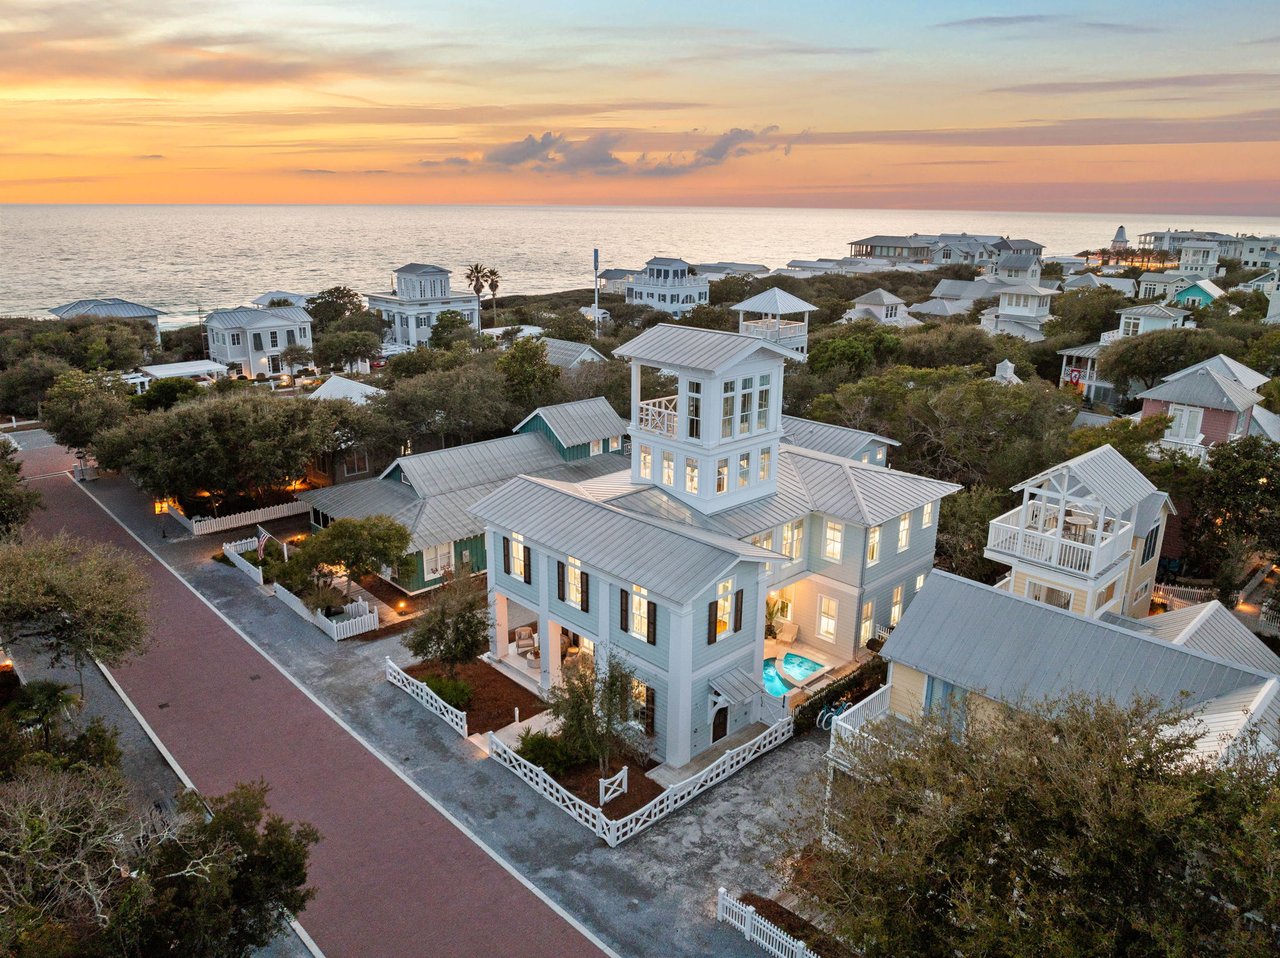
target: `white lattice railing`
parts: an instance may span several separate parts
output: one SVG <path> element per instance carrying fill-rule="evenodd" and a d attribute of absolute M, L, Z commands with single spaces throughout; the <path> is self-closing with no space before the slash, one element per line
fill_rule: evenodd
<path fill-rule="evenodd" d="M 309 512 L 307 503 L 295 501 L 220 517 L 191 517 L 186 520 L 195 536 L 211 534 L 250 525 Z"/>
<path fill-rule="evenodd" d="M 222 546 L 222 554 L 236 567 L 259 585 L 263 584 L 262 570 L 258 567 L 253 565 L 243 558 L 240 553 L 257 548 L 257 538 L 249 538 L 232 542 L 224 542 Z"/>
<path fill-rule="evenodd" d="M 678 417 L 677 408 L 678 396 L 671 396 L 639 402 L 637 427 L 642 431 L 670 436 L 676 436 Z"/>
<path fill-rule="evenodd" d="M 788 715 L 749 742 L 727 752 L 701 772 L 666 790 L 646 805 L 624 818 L 610 820 L 598 807 L 592 806 L 566 790 L 542 769 L 528 762 L 489 732 L 489 756 L 511 770 L 543 796 L 591 830 L 613 848 L 642 831 L 737 771 L 754 759 L 790 738 L 794 731 L 794 716 Z"/>
<path fill-rule="evenodd" d="M 394 664 L 390 658 L 386 658 L 386 680 L 407 693 L 434 714 L 441 718 L 464 738 L 468 737 L 466 712 L 454 708 L 438 696 L 424 683 L 410 676 Z"/>
<path fill-rule="evenodd" d="M 616 775 L 609 778 L 599 780 L 599 804 L 602 808 L 607 802 L 627 792 L 628 788 L 628 766 L 624 766 Z"/>
<path fill-rule="evenodd" d="M 743 903 L 731 896 L 722 886 L 717 893 L 717 921 L 724 922 L 742 933 L 748 941 L 760 945 L 762 949 L 775 958 L 822 958 L 816 953 L 809 949 L 804 942 L 791 936 L 771 922 L 757 914 L 754 907 Z"/>

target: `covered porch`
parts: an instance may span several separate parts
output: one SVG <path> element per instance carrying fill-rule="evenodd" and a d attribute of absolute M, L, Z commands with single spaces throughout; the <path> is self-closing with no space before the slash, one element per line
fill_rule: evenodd
<path fill-rule="evenodd" d="M 549 617 L 541 620 L 537 612 L 499 591 L 495 596 L 493 632 L 491 637 L 490 664 L 519 684 L 539 695 L 560 683 L 563 666 L 581 654 L 593 655 L 595 648 L 594 638 L 580 634 Z"/>

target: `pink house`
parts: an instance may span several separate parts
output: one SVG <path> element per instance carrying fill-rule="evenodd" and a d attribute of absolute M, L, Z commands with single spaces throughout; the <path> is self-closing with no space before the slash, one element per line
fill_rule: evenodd
<path fill-rule="evenodd" d="M 1254 432 L 1276 441 L 1278 436 L 1272 435 L 1277 417 L 1259 405 L 1263 397 L 1256 390 L 1269 381 L 1267 377 L 1222 354 L 1166 377 L 1161 383 L 1137 396 L 1143 401 L 1139 419 L 1155 415 L 1167 415 L 1172 419 L 1161 442 L 1162 447 L 1183 451 L 1204 461 L 1212 444 L 1228 442 Z"/>

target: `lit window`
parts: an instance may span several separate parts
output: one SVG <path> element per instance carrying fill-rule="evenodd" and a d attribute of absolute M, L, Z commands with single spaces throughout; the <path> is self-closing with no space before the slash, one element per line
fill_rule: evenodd
<path fill-rule="evenodd" d="M 698 490 L 698 473 L 699 469 L 697 460 L 692 458 L 686 458 L 685 471 L 685 489 L 687 493 L 693 494 L 697 494 Z"/>
<path fill-rule="evenodd" d="M 837 600 L 826 596 L 819 596 L 819 605 L 817 631 L 819 636 L 828 640 L 835 640 L 838 606 Z"/>
<path fill-rule="evenodd" d="M 775 611 L 775 617 L 790 621 L 792 616 L 793 590 L 790 586 L 768 594 L 768 600 L 774 603 Z"/>
<path fill-rule="evenodd" d="M 877 461 L 883 461 L 885 457 L 885 447 L 879 447 L 876 451 L 875 457 Z"/>
<path fill-rule="evenodd" d="M 890 618 L 890 626 L 896 626 L 900 618 L 902 611 L 904 589 L 904 585 L 899 585 L 894 588 L 892 596 L 892 602 Z"/>
<path fill-rule="evenodd" d="M 568 604 L 578 609 L 582 609 L 582 578 L 583 574 L 580 561 L 573 557 L 566 557 L 566 587 L 567 595 L 566 600 Z"/>
<path fill-rule="evenodd" d="M 921 523 L 923 529 L 931 526 L 933 519 L 933 502 L 926 502 L 922 508 L 922 519 Z"/>
<path fill-rule="evenodd" d="M 798 560 L 802 554 L 803 542 L 804 524 L 803 520 L 796 520 L 782 526 L 783 536 L 782 552 L 792 560 Z"/>
<path fill-rule="evenodd" d="M 877 526 L 872 528 L 868 531 L 867 552 L 867 557 L 866 564 L 870 566 L 878 563 L 880 556 L 881 527 Z"/>
<path fill-rule="evenodd" d="M 923 573 L 917 576 L 915 582 L 915 591 L 918 592 L 922 589 L 927 575 Z"/>
<path fill-rule="evenodd" d="M 770 530 L 766 532 L 752 537 L 751 542 L 755 546 L 769 550 L 773 550 L 774 536 L 774 531 Z"/>
<path fill-rule="evenodd" d="M 717 460 L 715 483 L 715 492 L 717 495 L 722 494 L 727 491 L 728 485 L 729 460 L 725 458 Z"/>
<path fill-rule="evenodd" d="M 724 393 L 722 401 L 722 419 L 721 438 L 725 439 L 733 437 L 733 424 L 735 407 L 734 402 L 734 394 L 736 385 L 734 381 L 724 382 L 723 389 Z"/>
<path fill-rule="evenodd" d="M 842 556 L 843 524 L 829 520 L 825 522 L 824 545 L 824 557 L 829 560 L 837 562 L 841 560 Z"/>
<path fill-rule="evenodd" d="M 525 552 L 522 535 L 518 533 L 511 533 L 511 560 L 512 576 L 523 579 L 526 575 Z"/>
<path fill-rule="evenodd" d="M 641 478 L 648 479 L 652 479 L 652 448 L 646 445 L 639 445 L 639 471 Z"/>
<path fill-rule="evenodd" d="M 765 448 L 759 452 L 759 460 L 758 479 L 762 482 L 766 481 L 770 478 L 771 472 L 771 449 Z"/>
<path fill-rule="evenodd" d="M 1072 603 L 1072 593 L 1051 587 L 1035 581 L 1027 582 L 1026 595 L 1035 601 L 1065 610 L 1070 610 Z"/>
<path fill-rule="evenodd" d="M 862 605 L 862 618 L 860 626 L 860 641 L 864 644 L 869 641 L 873 637 L 874 621 L 874 602 L 868 601 Z"/>
<path fill-rule="evenodd" d="M 648 640 L 648 634 L 649 626 L 647 590 L 638 586 L 633 586 L 631 597 L 631 634 L 641 639 Z"/>
<path fill-rule="evenodd" d="M 716 636 L 722 635 L 729 630 L 733 598 L 733 583 L 731 579 L 718 583 L 717 587 L 716 610 Z"/>
<path fill-rule="evenodd" d="M 648 734 L 653 734 L 655 721 L 655 702 L 654 691 L 642 682 L 633 678 L 631 685 L 629 720 L 641 728 Z"/>
<path fill-rule="evenodd" d="M 674 483 L 674 456 L 672 452 L 665 450 L 662 454 L 662 483 L 671 487 Z"/>
<path fill-rule="evenodd" d="M 738 464 L 738 488 L 749 486 L 750 478 L 751 465 L 749 452 L 740 453 Z"/>
<path fill-rule="evenodd" d="M 741 391 L 739 403 L 739 435 L 746 435 L 752 432 L 754 403 L 753 378 L 749 377 L 742 380 Z"/>
<path fill-rule="evenodd" d="M 899 522 L 897 550 L 899 552 L 905 551 L 909 547 L 911 519 L 910 512 L 901 516 Z"/>

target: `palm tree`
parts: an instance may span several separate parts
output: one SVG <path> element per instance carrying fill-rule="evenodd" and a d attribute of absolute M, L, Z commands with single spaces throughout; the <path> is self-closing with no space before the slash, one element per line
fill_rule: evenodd
<path fill-rule="evenodd" d="M 493 306 L 494 323 L 496 327 L 497 310 L 496 303 L 496 294 L 499 287 L 500 276 L 499 271 L 495 268 L 487 268 L 485 276 L 491 295 L 491 299 Z"/>
<path fill-rule="evenodd" d="M 466 268 L 464 276 L 471 288 L 478 299 L 482 295 L 487 278 L 490 271 L 489 267 L 477 262 L 472 264 Z"/>

